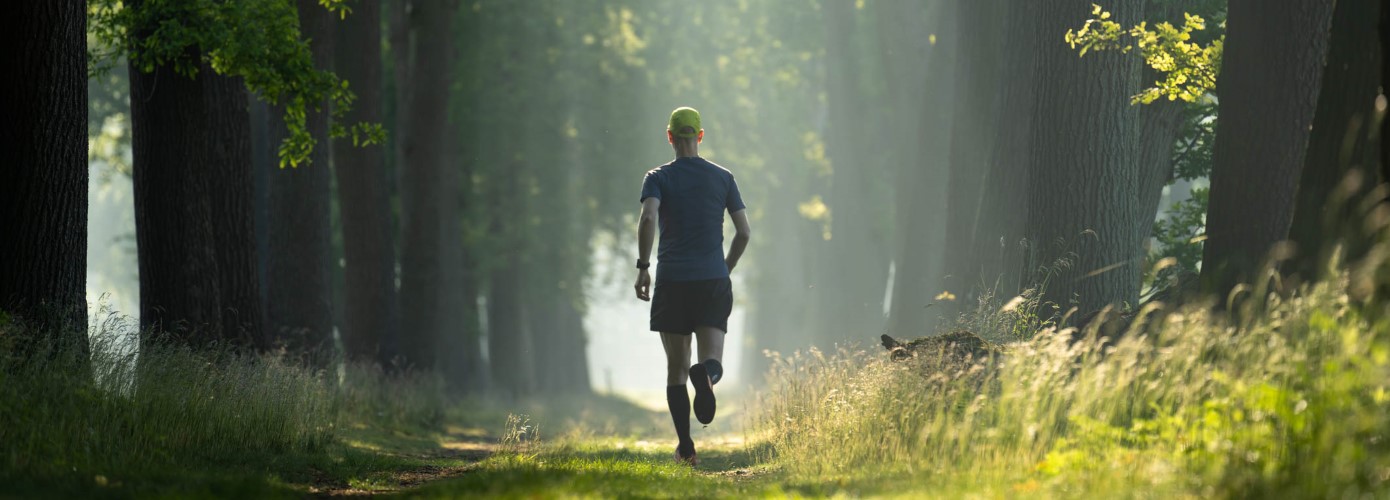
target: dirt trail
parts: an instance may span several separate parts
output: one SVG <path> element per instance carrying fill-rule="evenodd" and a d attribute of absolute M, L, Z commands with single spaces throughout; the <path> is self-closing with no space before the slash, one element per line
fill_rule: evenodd
<path fill-rule="evenodd" d="M 387 495 L 397 494 L 417 488 L 426 484 L 458 477 L 467 473 L 479 463 L 499 450 L 499 438 L 451 427 L 437 449 L 420 451 L 415 453 L 382 451 L 382 453 L 419 459 L 449 462 L 445 465 L 427 465 L 391 472 L 388 481 L 395 487 L 367 489 L 355 488 L 350 485 L 325 479 L 317 481 L 310 487 L 309 496 L 316 498 Z"/>

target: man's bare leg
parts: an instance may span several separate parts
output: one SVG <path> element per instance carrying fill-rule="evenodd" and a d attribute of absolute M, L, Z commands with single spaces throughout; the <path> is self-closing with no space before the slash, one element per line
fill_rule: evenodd
<path fill-rule="evenodd" d="M 691 350 L 691 334 L 660 333 L 668 364 L 667 391 L 668 406 L 679 441 L 676 451 L 677 459 L 694 464 L 696 455 L 693 440 L 690 435 L 689 417 L 691 409 L 689 395 L 686 387 Z"/>
<path fill-rule="evenodd" d="M 709 424 L 714 419 L 716 408 L 716 399 L 713 392 L 713 385 L 719 381 L 723 374 L 722 361 L 724 331 L 717 328 L 704 326 L 695 328 L 700 356 L 699 361 L 689 368 L 688 373 L 696 392 L 693 407 L 697 420 L 704 424 Z"/>

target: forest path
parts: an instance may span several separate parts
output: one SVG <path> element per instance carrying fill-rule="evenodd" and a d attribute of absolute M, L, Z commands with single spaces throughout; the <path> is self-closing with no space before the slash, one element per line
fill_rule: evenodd
<path fill-rule="evenodd" d="M 436 482 L 460 476 L 501 450 L 500 439 L 481 428 L 447 425 L 442 433 L 430 436 L 420 436 L 398 431 L 379 432 L 359 427 L 350 431 L 344 441 L 348 446 L 378 456 L 388 466 L 365 478 L 345 481 L 324 476 L 316 479 L 309 489 L 310 496 L 317 498 L 398 494 Z"/>
<path fill-rule="evenodd" d="M 730 411 L 710 426 L 693 428 L 701 462 L 694 468 L 674 462 L 675 438 L 669 437 L 669 415 L 627 403 L 589 401 L 579 410 L 558 418 L 552 409 L 524 408 L 535 417 L 527 430 L 540 439 L 502 442 L 508 430 L 496 425 L 498 414 L 452 416 L 440 432 L 418 433 L 357 427 L 344 431 L 343 444 L 370 457 L 369 472 L 347 479 L 324 476 L 315 480 L 307 492 L 313 497 L 328 497 L 384 495 L 432 498 L 467 496 L 544 497 L 594 496 L 599 497 L 738 497 L 775 495 L 783 490 L 776 483 L 776 468 L 766 463 L 767 448 L 749 444 L 741 432 L 733 430 L 739 412 Z"/>

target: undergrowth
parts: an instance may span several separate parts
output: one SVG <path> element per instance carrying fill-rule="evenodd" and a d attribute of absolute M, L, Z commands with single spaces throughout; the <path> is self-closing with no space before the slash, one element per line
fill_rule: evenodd
<path fill-rule="evenodd" d="M 119 496 L 139 492 L 143 486 L 167 494 L 262 495 L 288 491 L 275 485 L 288 480 L 311 482 L 314 477 L 286 477 L 334 468 L 371 468 L 378 459 L 343 448 L 337 439 L 346 425 L 399 429 L 422 429 L 439 424 L 445 404 L 436 376 L 389 375 L 372 368 L 347 365 L 340 380 L 275 354 L 241 354 L 228 349 L 194 350 L 172 342 L 154 341 L 136 349 L 138 332 L 129 319 L 110 314 L 90 327 L 90 370 L 74 369 L 76 353 L 61 349 L 41 349 L 21 356 L 8 349 L 0 354 L 0 482 L 10 494 L 28 491 L 50 495 L 64 491 L 84 496 L 104 491 Z M 21 338 L 20 325 L 0 324 L 0 338 Z"/>
<path fill-rule="evenodd" d="M 1138 318 L 1115 340 L 1101 335 L 1100 321 L 1082 331 L 1045 324 L 1032 338 L 1013 342 L 1002 355 L 972 362 L 938 363 L 923 371 L 921 355 L 907 363 L 891 363 L 883 353 L 845 350 L 829 355 L 815 351 L 777 359 L 752 425 L 771 446 L 763 459 L 776 462 L 793 477 L 910 479 L 921 488 L 944 493 L 1002 495 L 1034 492 L 1058 496 L 1121 494 L 1264 497 L 1348 497 L 1390 494 L 1390 445 L 1385 434 L 1390 425 L 1390 323 L 1368 318 L 1346 292 L 1349 279 L 1344 276 L 1285 297 L 1272 294 L 1232 315 L 1196 305 L 1165 313 L 1157 303 L 1138 312 Z M 1027 304 L 1012 303 L 990 307 L 974 324 L 1003 330 L 980 335 L 1000 339 L 1014 338 Z"/>

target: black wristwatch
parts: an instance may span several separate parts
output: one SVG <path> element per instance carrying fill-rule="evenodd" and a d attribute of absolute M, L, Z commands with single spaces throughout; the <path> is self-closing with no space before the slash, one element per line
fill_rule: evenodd
<path fill-rule="evenodd" d="M 636 263 L 636 268 L 644 270 L 650 268 L 650 263 L 639 258 Z"/>

